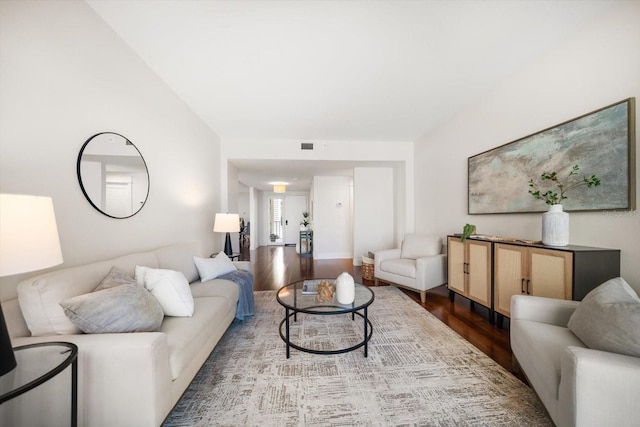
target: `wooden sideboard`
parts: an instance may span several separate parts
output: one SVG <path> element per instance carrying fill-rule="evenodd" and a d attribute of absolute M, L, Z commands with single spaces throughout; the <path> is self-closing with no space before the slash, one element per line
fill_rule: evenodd
<path fill-rule="evenodd" d="M 448 254 L 449 294 L 452 301 L 457 293 L 488 308 L 491 324 L 494 320 L 494 313 L 497 313 L 498 325 L 501 326 L 504 316 L 510 317 L 510 297 L 517 294 L 523 294 L 571 300 L 581 300 L 590 291 L 606 280 L 620 276 L 620 250 L 569 245 L 564 247 L 556 247 L 486 238 L 469 238 L 463 243 L 459 236 L 452 235 L 448 237 Z"/>

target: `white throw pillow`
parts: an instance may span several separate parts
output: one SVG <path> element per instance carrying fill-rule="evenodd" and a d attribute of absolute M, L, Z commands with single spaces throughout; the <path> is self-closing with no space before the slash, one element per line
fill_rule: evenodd
<path fill-rule="evenodd" d="M 140 266 L 136 266 L 135 273 L 137 283 L 143 285 L 157 299 L 163 310 L 165 315 L 179 317 L 192 317 L 194 310 L 194 303 L 189 284 L 186 278 L 181 272 L 170 270 L 156 269 Z"/>
<path fill-rule="evenodd" d="M 237 270 L 237 268 L 224 252 L 220 252 L 215 258 L 204 258 L 194 257 L 194 261 L 200 277 L 201 282 L 212 280 L 223 275 Z"/>
<path fill-rule="evenodd" d="M 408 259 L 416 259 L 424 257 L 437 255 L 441 253 L 442 241 L 441 237 L 433 235 L 407 234 L 404 238 L 401 250 L 401 258 Z"/>

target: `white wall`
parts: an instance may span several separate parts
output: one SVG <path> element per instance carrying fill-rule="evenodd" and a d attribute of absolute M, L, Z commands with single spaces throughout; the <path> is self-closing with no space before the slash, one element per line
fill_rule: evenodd
<path fill-rule="evenodd" d="M 396 198 L 395 203 L 402 203 L 402 206 L 396 206 L 396 231 L 401 234 L 397 242 L 401 241 L 405 231 L 410 232 L 414 230 L 414 143 L 405 141 L 333 141 L 263 140 L 225 139 L 222 143 L 222 167 L 226 168 L 227 159 L 276 160 L 348 161 L 379 162 L 394 162 L 396 176 L 395 183 Z M 301 142 L 314 142 L 314 150 L 300 150 Z M 375 166 L 387 166 L 378 164 Z"/>
<path fill-rule="evenodd" d="M 351 258 L 353 253 L 351 225 L 352 217 L 352 190 L 352 181 L 350 177 L 336 176 L 315 176 L 313 182 L 314 203 L 313 220 L 313 258 L 318 259 L 332 259 Z"/>
<path fill-rule="evenodd" d="M 238 192 L 239 188 L 238 175 L 238 169 L 229 163 L 227 170 L 227 191 L 226 203 L 223 198 L 222 203 L 223 207 L 226 204 L 226 208 L 222 208 L 221 212 L 234 213 L 239 213 Z M 230 233 L 233 253 L 239 253 L 239 233 Z M 219 241 L 223 248 L 226 237 L 226 233 L 219 233 L 217 237 L 222 240 Z M 223 188 L 221 192 L 225 193 Z"/>
<path fill-rule="evenodd" d="M 541 214 L 467 215 L 467 157 L 474 155 L 629 97 L 640 98 L 640 2 L 624 2 L 563 44 L 559 46 L 504 83 L 502 87 L 416 143 L 416 205 L 417 231 L 443 234 L 460 232 L 465 222 L 476 224 L 479 233 L 533 239 L 541 239 Z M 621 275 L 640 291 L 640 238 L 640 214 L 636 211 L 608 214 L 603 212 L 571 213 L 570 226 L 570 244 L 622 249 Z M 640 155 L 636 160 L 636 170 L 640 172 L 638 162 Z M 636 108 L 636 124 L 640 121 Z"/>
<path fill-rule="evenodd" d="M 51 196 L 54 201 L 64 261 L 62 268 L 182 241 L 197 241 L 205 254 L 214 249 L 213 219 L 220 206 L 219 196 L 220 178 L 216 166 L 220 157 L 220 140 L 112 31 L 84 2 L 40 1 L 2 1 L 0 5 L 0 192 Z M 145 158 L 150 174 L 150 193 L 147 203 L 137 215 L 128 219 L 112 219 L 97 212 L 83 196 L 76 175 L 76 162 L 79 150 L 87 138 L 101 131 L 113 131 L 123 134 L 136 145 Z M 31 274 L 0 278 L 0 296 L 4 299 L 14 297 L 16 281 Z"/>
<path fill-rule="evenodd" d="M 353 181 L 354 185 L 354 217 L 353 221 L 354 233 L 354 265 L 362 265 L 362 255 L 378 250 L 395 248 L 394 233 L 395 216 L 394 189 L 394 174 L 392 168 L 355 168 Z"/>
<path fill-rule="evenodd" d="M 249 250 L 255 250 L 258 246 L 258 234 L 257 230 L 259 230 L 259 191 L 253 187 L 249 187 L 249 208 L 250 210 L 249 217 L 251 225 L 250 226 L 250 245 Z"/>
<path fill-rule="evenodd" d="M 238 196 L 238 212 L 241 218 L 245 218 L 245 223 L 249 221 L 250 215 L 250 195 L 249 191 L 245 192 L 239 192 L 237 198 Z"/>

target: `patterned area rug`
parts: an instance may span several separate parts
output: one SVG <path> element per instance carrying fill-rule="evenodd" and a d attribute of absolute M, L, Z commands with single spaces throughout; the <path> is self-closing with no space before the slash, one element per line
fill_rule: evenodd
<path fill-rule="evenodd" d="M 374 328 L 367 359 L 363 357 L 363 348 L 342 355 L 315 355 L 291 349 L 291 359 L 285 358 L 285 346 L 278 333 L 278 327 L 285 310 L 276 302 L 275 291 L 256 292 L 256 316 L 244 322 L 235 320 L 166 421 L 165 426 L 381 426 L 552 426 L 550 419 L 534 393 L 517 379 L 397 289 L 392 287 L 373 288 L 376 299 L 369 308 L 369 316 Z M 348 347 L 362 339 L 362 320 L 351 321 L 348 315 L 316 316 L 299 314 L 297 323 L 292 325 L 292 341 L 308 346 L 318 343 L 334 348 Z"/>

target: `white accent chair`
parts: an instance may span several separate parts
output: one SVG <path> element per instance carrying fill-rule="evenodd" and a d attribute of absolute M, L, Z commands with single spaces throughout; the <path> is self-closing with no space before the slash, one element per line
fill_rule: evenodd
<path fill-rule="evenodd" d="M 446 252 L 443 248 L 442 237 L 434 235 L 406 234 L 400 248 L 376 251 L 374 257 L 375 264 L 374 271 L 375 284 L 378 285 L 380 281 L 419 292 L 422 303 L 426 302 L 426 291 L 443 284 L 447 283 L 447 257 Z"/>

